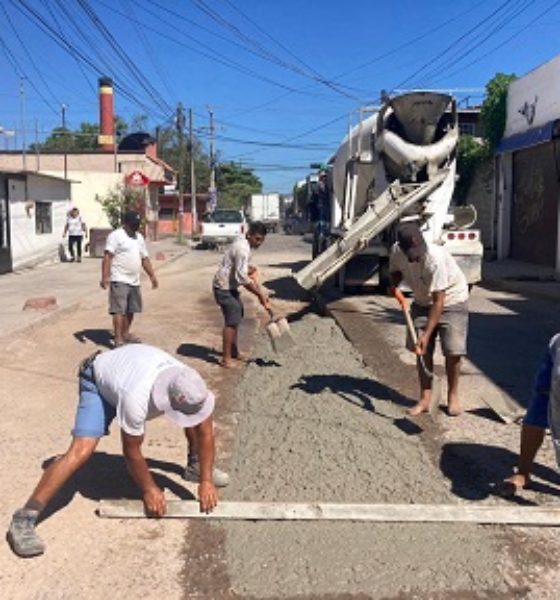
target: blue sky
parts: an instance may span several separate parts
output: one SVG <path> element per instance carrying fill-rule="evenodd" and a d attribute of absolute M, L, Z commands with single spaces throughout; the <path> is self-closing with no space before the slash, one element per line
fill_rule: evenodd
<path fill-rule="evenodd" d="M 484 85 L 498 71 L 522 75 L 558 54 L 557 32 L 560 25 L 560 0 L 469 0 L 397 0 L 393 2 L 322 0 L 103 0 L 0 0 L 0 68 L 3 76 L 0 91 L 0 126 L 6 130 L 21 129 L 20 77 L 24 76 L 26 140 L 33 141 L 36 122 L 41 137 L 60 123 L 60 105 L 67 105 L 67 124 L 75 128 L 83 121 L 98 121 L 97 76 L 110 75 L 120 87 L 115 93 L 116 112 L 127 119 L 149 113 L 149 127 L 171 122 L 178 101 L 194 110 L 194 125 L 203 141 L 208 137 L 208 107 L 212 107 L 216 122 L 216 145 L 222 160 L 234 159 L 254 168 L 268 191 L 290 192 L 294 182 L 306 175 L 309 163 L 323 160 L 336 149 L 358 107 L 377 102 L 381 91 L 418 88 L 454 90 L 457 97 L 473 104 L 481 102 Z M 63 49 L 37 26 L 38 21 L 72 50 L 73 54 Z M 13 147 L 14 139 L 0 134 L 0 148 Z"/>

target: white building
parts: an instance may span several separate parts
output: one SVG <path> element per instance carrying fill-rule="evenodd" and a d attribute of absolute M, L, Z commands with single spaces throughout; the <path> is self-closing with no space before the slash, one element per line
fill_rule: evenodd
<path fill-rule="evenodd" d="M 59 177 L 26 171 L 18 171 L 0 170 L 0 273 L 5 273 L 10 271 L 37 264 L 57 254 L 66 221 L 66 216 L 71 204 L 71 181 Z"/>
<path fill-rule="evenodd" d="M 510 84 L 508 92 L 506 129 L 498 151 L 497 166 L 497 200 L 496 221 L 498 258 L 509 258 L 554 267 L 560 274 L 560 240 L 559 235 L 560 201 L 560 55 Z"/>

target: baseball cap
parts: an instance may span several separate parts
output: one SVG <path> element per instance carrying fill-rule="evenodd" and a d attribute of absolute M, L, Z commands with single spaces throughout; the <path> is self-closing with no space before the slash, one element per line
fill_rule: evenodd
<path fill-rule="evenodd" d="M 173 366 L 165 369 L 158 375 L 152 388 L 152 399 L 157 408 L 162 411 L 172 421 L 182 427 L 193 427 L 201 423 L 213 413 L 215 402 L 215 395 L 209 391 L 204 381 L 196 371 L 185 366 Z"/>
<path fill-rule="evenodd" d="M 141 218 L 140 214 L 136 211 L 127 211 L 123 217 L 123 223 L 130 225 L 132 227 L 138 227 L 141 222 Z"/>
<path fill-rule="evenodd" d="M 401 249 L 406 255 L 410 262 L 417 260 L 425 255 L 427 251 L 427 246 L 421 231 L 417 222 L 413 221 L 408 221 L 399 224 L 397 231 L 397 235 L 398 243 Z"/>

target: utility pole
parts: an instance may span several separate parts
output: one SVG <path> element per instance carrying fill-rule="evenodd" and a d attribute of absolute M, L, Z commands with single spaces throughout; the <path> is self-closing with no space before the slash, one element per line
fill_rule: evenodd
<path fill-rule="evenodd" d="M 178 242 L 183 243 L 183 230 L 184 208 L 184 186 L 185 164 L 184 124 L 185 126 L 184 108 L 181 102 L 179 102 L 176 111 L 176 129 L 178 137 L 179 151 L 179 179 L 178 202 Z"/>
<path fill-rule="evenodd" d="M 67 148 L 66 125 L 66 105 L 62 103 L 61 108 L 62 126 L 63 134 L 63 138 L 64 160 L 64 179 L 67 179 Z"/>
<path fill-rule="evenodd" d="M 22 157 L 23 171 L 27 170 L 26 142 L 25 131 L 25 101 L 24 78 L 20 76 L 20 116 L 22 136 Z"/>
<path fill-rule="evenodd" d="M 36 162 L 36 172 L 40 171 L 40 159 L 39 138 L 39 127 L 38 120 L 39 119 L 35 118 L 35 140 Z"/>
<path fill-rule="evenodd" d="M 194 237 L 197 230 L 197 220 L 198 222 L 197 214 L 196 191 L 195 168 L 193 134 L 193 114 L 192 109 L 189 109 L 189 141 L 190 163 L 191 194 L 192 218 L 192 232 Z"/>
<path fill-rule="evenodd" d="M 209 191 L 209 205 L 211 211 L 215 210 L 217 202 L 217 196 L 215 174 L 215 161 L 214 138 L 215 127 L 214 126 L 214 115 L 212 107 L 208 106 L 209 118 L 209 136 L 210 144 L 209 148 L 210 150 L 209 154 L 210 164 L 210 177 L 208 193 Z"/>

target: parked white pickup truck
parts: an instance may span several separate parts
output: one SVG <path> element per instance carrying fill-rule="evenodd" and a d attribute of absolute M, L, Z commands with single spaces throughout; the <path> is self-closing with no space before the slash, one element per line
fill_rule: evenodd
<path fill-rule="evenodd" d="M 219 209 L 205 216 L 201 225 L 201 241 L 204 246 L 210 247 L 214 247 L 230 243 L 239 236 L 245 234 L 247 230 L 247 225 L 242 211 L 231 209 Z"/>

